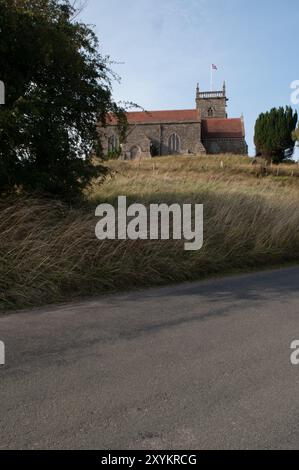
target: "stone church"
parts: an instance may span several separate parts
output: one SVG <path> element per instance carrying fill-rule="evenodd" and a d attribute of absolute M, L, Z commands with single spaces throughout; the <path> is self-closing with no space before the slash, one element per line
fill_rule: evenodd
<path fill-rule="evenodd" d="M 224 82 L 223 89 L 219 91 L 201 92 L 198 84 L 196 90 L 196 109 L 135 112 L 127 112 L 128 126 L 126 141 L 120 145 L 116 119 L 112 116 L 108 117 L 107 127 L 100 129 L 101 140 L 104 152 L 106 155 L 119 151 L 121 159 L 129 160 L 175 154 L 191 154 L 195 155 L 225 153 L 233 153 L 247 155 L 248 149 L 245 139 L 245 133 L 243 116 L 239 118 L 228 118 L 226 110 L 227 105 L 226 88 Z"/>

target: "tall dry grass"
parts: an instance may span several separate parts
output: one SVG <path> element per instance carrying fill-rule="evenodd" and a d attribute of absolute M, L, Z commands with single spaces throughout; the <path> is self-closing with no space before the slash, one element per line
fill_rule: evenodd
<path fill-rule="evenodd" d="M 298 208 L 299 180 L 294 176 L 270 175 L 261 178 L 246 158 L 220 156 L 196 158 L 188 157 L 165 158 L 138 162 L 109 162 L 115 176 L 100 186 L 95 185 L 88 195 L 89 201 L 79 207 L 71 208 L 62 203 L 25 197 L 0 200 L 0 300 L 2 308 L 12 308 L 43 304 L 124 289 L 197 279 L 210 275 L 299 261 L 299 213 Z M 204 247 L 198 252 L 186 252 L 183 248 L 183 241 L 97 241 L 94 232 L 96 221 L 94 210 L 99 202 L 115 202 L 119 195 L 127 195 L 129 202 L 188 202 L 204 204 Z M 291 165 L 282 169 L 287 173 L 292 167 L 297 172 L 297 166 Z"/>

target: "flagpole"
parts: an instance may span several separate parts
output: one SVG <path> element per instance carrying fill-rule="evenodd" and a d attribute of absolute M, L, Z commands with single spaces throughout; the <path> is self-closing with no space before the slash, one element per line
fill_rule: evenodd
<path fill-rule="evenodd" d="M 210 90 L 212 93 L 213 89 L 213 67 L 211 64 L 211 70 L 210 85 Z"/>

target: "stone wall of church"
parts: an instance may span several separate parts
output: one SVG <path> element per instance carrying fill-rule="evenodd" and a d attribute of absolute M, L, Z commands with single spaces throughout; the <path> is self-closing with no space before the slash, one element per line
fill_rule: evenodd
<path fill-rule="evenodd" d="M 195 123 L 183 123 L 161 124 L 161 155 L 168 155 L 171 153 L 169 145 L 169 140 L 172 134 L 175 134 L 179 137 L 180 145 L 179 153 L 185 154 L 192 153 L 196 154 L 199 153 L 203 153 L 205 150 L 201 143 L 201 122 Z"/>
<path fill-rule="evenodd" d="M 189 123 L 185 122 L 179 123 L 166 123 L 146 124 L 130 125 L 128 129 L 127 141 L 122 146 L 122 154 L 121 158 L 126 159 L 145 158 L 149 158 L 153 155 L 168 155 L 171 153 L 169 143 L 171 135 L 176 134 L 179 139 L 179 153 L 185 154 L 192 153 L 196 154 L 205 153 L 205 149 L 202 144 L 200 139 L 201 133 L 201 122 Z M 104 154 L 108 154 L 108 139 L 113 135 L 117 135 L 117 126 L 109 126 L 101 131 L 101 138 Z"/>
<path fill-rule="evenodd" d="M 245 138 L 224 138 L 220 139 L 214 139 L 202 140 L 208 154 L 228 153 L 232 153 L 242 155 L 248 155 L 248 147 L 246 143 Z"/>
<path fill-rule="evenodd" d="M 127 141 L 123 145 L 123 151 L 122 158 L 130 160 L 130 159 L 143 158 L 151 158 L 151 142 L 155 147 L 159 151 L 160 131 L 158 124 L 149 124 L 147 125 L 130 125 L 128 129 Z M 137 152 L 133 150 L 137 148 Z"/>
<path fill-rule="evenodd" d="M 227 101 L 225 97 L 218 97 L 216 98 L 199 98 L 197 101 L 197 108 L 200 109 L 202 119 L 211 118 L 225 118 L 227 117 L 226 106 L 226 101 Z M 209 112 L 210 108 L 213 111 L 213 115 L 210 115 Z"/>

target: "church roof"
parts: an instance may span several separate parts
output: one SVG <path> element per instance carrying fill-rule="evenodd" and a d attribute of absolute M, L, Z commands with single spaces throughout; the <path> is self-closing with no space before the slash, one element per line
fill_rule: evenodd
<path fill-rule="evenodd" d="M 197 109 L 188 109 L 186 110 L 171 110 L 149 111 L 126 112 L 129 125 L 130 124 L 172 123 L 181 122 L 200 122 L 200 111 Z M 245 136 L 243 118 L 210 118 L 202 120 L 202 139 L 225 138 L 241 138 Z M 114 125 L 118 124 L 115 116 L 110 114 L 108 117 L 107 124 Z"/>
<path fill-rule="evenodd" d="M 218 118 L 212 118 L 208 119 L 202 120 L 202 139 L 217 138 L 241 138 L 245 136 L 244 130 L 244 126 L 242 118 L 224 118 L 226 119 Z"/>
<path fill-rule="evenodd" d="M 160 122 L 170 123 L 171 122 L 194 122 L 199 121 L 200 117 L 200 112 L 196 109 L 190 109 L 186 110 L 170 110 L 154 111 L 132 112 L 128 112 L 126 113 L 129 124 L 144 124 Z M 113 115 L 110 119 L 110 123 L 111 125 L 118 123 Z"/>

